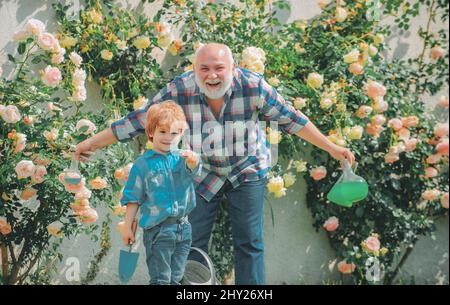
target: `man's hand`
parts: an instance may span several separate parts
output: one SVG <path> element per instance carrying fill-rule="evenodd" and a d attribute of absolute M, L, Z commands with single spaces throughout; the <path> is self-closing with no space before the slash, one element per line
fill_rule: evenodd
<path fill-rule="evenodd" d="M 351 166 L 355 160 L 355 157 L 352 152 L 348 149 L 337 145 L 333 145 L 331 149 L 327 152 L 335 159 L 341 161 L 346 160 L 344 159 L 347 159 Z"/>
<path fill-rule="evenodd" d="M 88 138 L 82 142 L 77 145 L 74 154 L 74 158 L 82 162 L 87 162 L 89 159 L 95 152 L 97 148 L 92 143 L 92 138 Z"/>
<path fill-rule="evenodd" d="M 199 160 L 200 159 L 199 155 L 193 152 L 193 151 L 188 150 L 181 153 L 181 157 L 185 158 L 186 162 L 186 165 L 192 170 L 193 170 L 198 166 Z"/>

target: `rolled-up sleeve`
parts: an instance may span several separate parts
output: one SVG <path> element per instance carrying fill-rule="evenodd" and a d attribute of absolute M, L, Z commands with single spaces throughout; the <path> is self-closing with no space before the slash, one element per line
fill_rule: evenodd
<path fill-rule="evenodd" d="M 171 82 L 165 87 L 149 102 L 144 106 L 128 114 L 128 115 L 121 119 L 112 123 L 111 128 L 114 135 L 119 142 L 125 142 L 130 141 L 134 137 L 144 133 L 145 131 L 146 119 L 146 115 L 147 111 L 151 105 L 167 100 L 172 99 L 172 88 L 174 88 L 173 84 Z"/>
<path fill-rule="evenodd" d="M 277 121 L 280 129 L 290 134 L 296 134 L 308 123 L 309 119 L 300 111 L 295 109 L 291 104 L 286 102 L 281 95 L 278 94 L 276 90 L 263 79 L 260 80 L 260 98 L 264 101 L 260 112 L 263 114 L 266 121 Z"/>
<path fill-rule="evenodd" d="M 141 173 L 140 173 L 138 168 L 135 163 L 132 167 L 127 181 L 122 194 L 122 198 L 120 200 L 121 205 L 124 206 L 131 202 L 136 203 L 139 205 L 142 205 L 145 199 L 145 192 L 143 180 Z"/>

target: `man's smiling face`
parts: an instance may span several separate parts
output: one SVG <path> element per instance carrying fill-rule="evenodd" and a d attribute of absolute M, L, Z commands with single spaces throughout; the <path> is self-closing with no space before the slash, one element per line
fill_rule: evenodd
<path fill-rule="evenodd" d="M 209 44 L 202 47 L 197 54 L 194 65 L 195 80 L 201 91 L 203 93 L 210 99 L 217 99 L 222 98 L 231 86 L 233 78 L 233 72 L 235 68 L 231 53 L 224 45 L 216 44 Z"/>

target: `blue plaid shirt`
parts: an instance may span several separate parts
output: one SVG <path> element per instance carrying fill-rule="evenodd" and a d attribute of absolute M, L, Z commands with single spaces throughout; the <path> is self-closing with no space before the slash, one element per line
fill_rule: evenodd
<path fill-rule="evenodd" d="M 258 119 L 261 115 L 266 122 L 275 121 L 280 129 L 290 134 L 297 134 L 308 121 L 307 117 L 284 100 L 282 96 L 264 80 L 262 75 L 241 68 L 237 68 L 231 87 L 224 97 L 225 103 L 217 120 L 207 103 L 206 97 L 201 92 L 195 81 L 194 73 L 190 71 L 178 76 L 157 94 L 151 102 L 137 110 L 132 112 L 122 119 L 113 123 L 111 127 L 114 134 L 119 141 L 126 142 L 135 136 L 145 132 L 146 116 L 147 109 L 153 104 L 168 100 L 174 100 L 183 108 L 189 125 L 189 132 L 188 147 L 192 150 L 201 154 L 203 162 L 203 169 L 200 175 L 195 178 L 197 193 L 209 202 L 228 179 L 234 187 L 245 181 L 255 181 L 265 177 L 270 169 L 270 149 L 266 134 Z M 232 141 L 228 141 L 226 135 L 227 131 L 226 127 L 227 121 L 244 127 L 235 129 L 240 131 L 249 123 L 253 123 L 256 128 L 252 134 L 245 134 L 242 138 L 232 134 Z M 204 152 L 205 144 L 212 142 L 220 145 L 207 154 Z M 237 147 L 244 147 L 245 154 L 236 153 Z M 225 127 L 223 133 L 217 132 L 217 126 Z M 215 139 L 220 141 L 212 141 L 214 132 Z M 250 138 L 253 144 L 249 146 Z"/>
<path fill-rule="evenodd" d="M 148 229 L 157 225 L 169 217 L 175 217 L 180 218 L 189 214 L 194 208 L 196 204 L 195 192 L 193 178 L 201 172 L 201 160 L 194 171 L 187 167 L 184 158 L 180 156 L 181 150 L 175 150 L 164 155 L 153 150 L 148 150 L 145 154 L 137 158 L 132 167 L 121 198 L 120 203 L 126 205 L 131 202 L 137 203 L 140 207 L 141 214 L 141 218 L 139 222 L 140 227 Z"/>

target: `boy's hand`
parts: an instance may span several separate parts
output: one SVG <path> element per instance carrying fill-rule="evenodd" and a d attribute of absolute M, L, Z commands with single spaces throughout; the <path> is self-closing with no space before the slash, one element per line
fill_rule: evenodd
<path fill-rule="evenodd" d="M 135 234 L 137 227 L 137 222 L 135 219 L 130 227 L 128 224 L 127 226 L 125 222 L 120 222 L 119 225 L 119 231 L 120 231 L 122 235 L 122 239 L 126 247 L 127 246 L 135 243 Z"/>
<path fill-rule="evenodd" d="M 200 156 L 192 151 L 188 150 L 181 153 L 181 156 L 186 159 L 186 165 L 192 170 L 193 170 L 198 166 L 199 162 Z"/>

